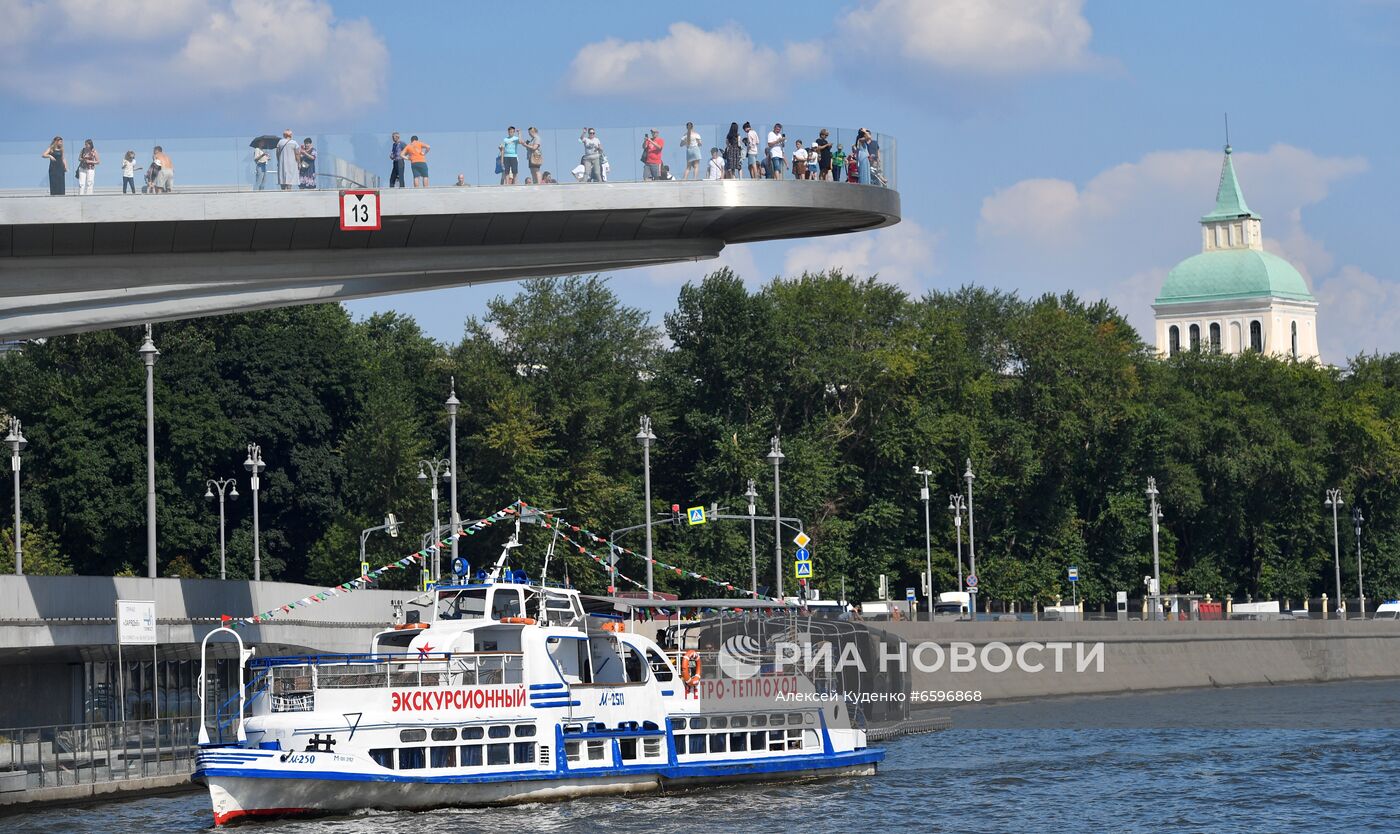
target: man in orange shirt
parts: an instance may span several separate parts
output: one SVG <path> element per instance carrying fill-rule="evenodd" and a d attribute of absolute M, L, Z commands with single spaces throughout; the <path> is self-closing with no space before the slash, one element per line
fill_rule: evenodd
<path fill-rule="evenodd" d="M 425 155 L 430 151 L 430 146 L 420 140 L 418 136 L 412 135 L 409 144 L 403 149 L 403 156 L 410 161 L 414 184 L 415 188 L 429 186 L 429 173 Z"/>

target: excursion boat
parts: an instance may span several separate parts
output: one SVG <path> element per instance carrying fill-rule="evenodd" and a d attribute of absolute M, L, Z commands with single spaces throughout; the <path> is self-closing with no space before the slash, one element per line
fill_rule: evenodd
<path fill-rule="evenodd" d="M 884 753 L 869 747 L 848 706 L 796 669 L 754 652 L 740 661 L 688 647 L 671 656 L 651 639 L 627 630 L 620 616 L 588 614 L 577 591 L 531 583 L 523 572 L 505 567 L 511 549 L 518 546 L 519 523 L 491 573 L 430 588 L 399 623 L 375 634 L 365 655 L 254 658 L 252 683 L 239 682 L 238 703 L 224 724 L 214 715 L 214 728 L 232 735 L 230 743 L 210 742 L 204 721 L 193 780 L 208 787 L 216 826 L 245 818 L 347 813 L 367 809 L 412 811 L 564 799 L 589 795 L 655 792 L 696 785 L 873 774 Z"/>

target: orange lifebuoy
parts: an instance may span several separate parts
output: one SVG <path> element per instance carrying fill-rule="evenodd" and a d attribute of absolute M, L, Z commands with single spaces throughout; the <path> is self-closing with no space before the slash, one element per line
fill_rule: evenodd
<path fill-rule="evenodd" d="M 513 624 L 534 625 L 536 621 L 535 618 L 518 616 L 501 617 L 498 622 Z"/>
<path fill-rule="evenodd" d="M 416 623 L 404 623 L 395 625 L 393 630 L 409 630 L 424 629 L 428 628 L 428 623 L 418 622 Z"/>
<path fill-rule="evenodd" d="M 689 649 L 684 652 L 681 661 L 681 679 L 684 685 L 686 697 L 694 696 L 698 698 L 698 687 L 701 679 L 702 663 L 700 656 L 694 649 Z"/>
<path fill-rule="evenodd" d="M 602 627 L 604 631 L 618 633 L 625 632 L 625 627 L 623 623 L 619 621 L 609 621 L 604 623 Z"/>

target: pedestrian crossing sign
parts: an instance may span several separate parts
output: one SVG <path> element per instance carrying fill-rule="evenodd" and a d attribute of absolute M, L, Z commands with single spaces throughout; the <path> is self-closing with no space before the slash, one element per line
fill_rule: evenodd
<path fill-rule="evenodd" d="M 702 506 L 687 508 L 688 522 L 690 526 L 698 525 L 702 525 L 706 523 L 705 508 Z"/>
<path fill-rule="evenodd" d="M 810 578 L 813 576 L 812 563 L 811 561 L 794 562 L 795 568 L 795 577 L 801 579 Z"/>

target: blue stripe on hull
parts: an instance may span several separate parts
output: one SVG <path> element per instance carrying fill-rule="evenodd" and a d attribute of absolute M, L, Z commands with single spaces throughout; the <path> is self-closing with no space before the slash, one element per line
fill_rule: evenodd
<path fill-rule="evenodd" d="M 202 761 L 194 774 L 194 779 L 227 777 L 242 778 L 413 783 L 444 784 L 461 784 L 507 782 L 526 782 L 624 775 L 645 776 L 653 773 L 665 780 L 709 779 L 787 773 L 812 772 L 878 763 L 883 760 L 884 750 L 867 749 L 830 755 L 787 756 L 757 759 L 699 762 L 669 765 L 657 768 L 638 766 L 576 769 L 563 771 L 523 771 L 432 776 L 409 776 L 397 774 L 380 774 L 257 769 L 245 767 L 206 767 Z"/>

